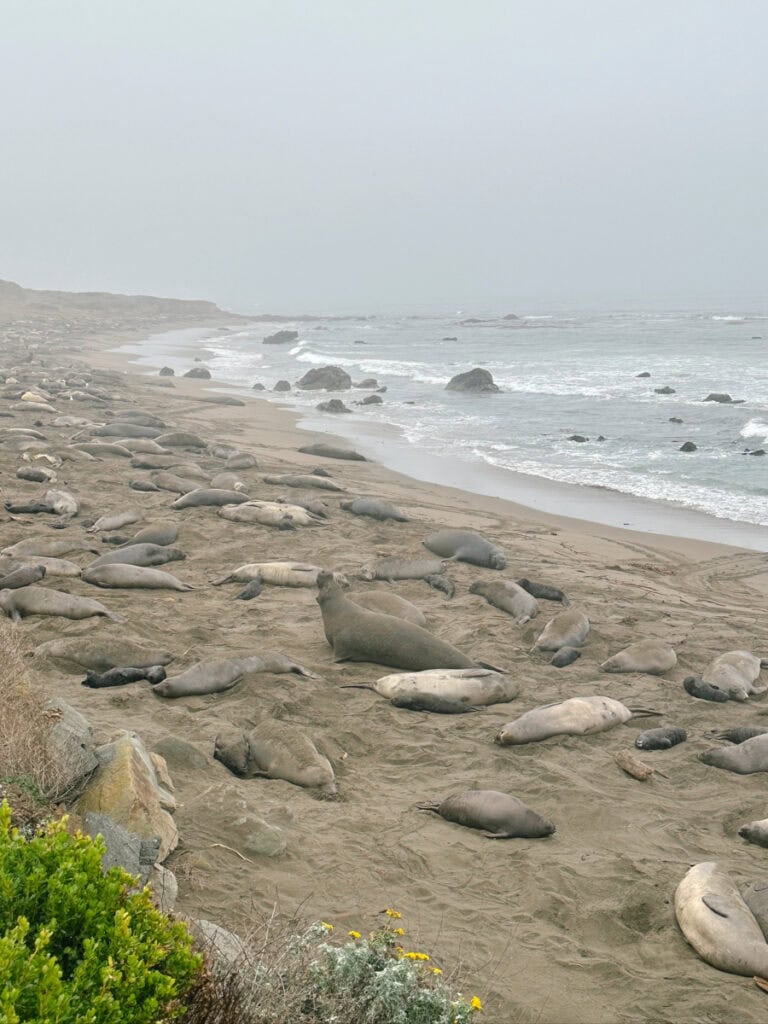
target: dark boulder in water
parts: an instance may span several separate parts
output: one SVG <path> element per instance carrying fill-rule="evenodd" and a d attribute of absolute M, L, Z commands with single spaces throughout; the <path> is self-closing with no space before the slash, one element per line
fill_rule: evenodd
<path fill-rule="evenodd" d="M 273 391 L 278 392 L 286 392 L 291 390 L 291 384 L 286 380 L 280 380 L 276 382 L 273 388 Z"/>
<path fill-rule="evenodd" d="M 691 441 L 686 441 L 679 449 L 679 451 L 688 453 L 689 452 L 693 452 L 697 450 L 697 446 Z"/>
<path fill-rule="evenodd" d="M 446 386 L 446 390 L 453 391 L 481 393 L 499 393 L 500 389 L 494 382 L 490 371 L 477 367 L 470 371 L 454 376 Z"/>
<path fill-rule="evenodd" d="M 355 388 L 373 390 L 378 389 L 379 385 L 377 380 L 374 378 L 366 378 L 358 383 L 354 383 L 352 386 Z"/>
<path fill-rule="evenodd" d="M 263 344 L 283 344 L 292 342 L 298 339 L 299 335 L 298 331 L 288 330 L 280 330 L 275 333 L 264 338 L 263 340 Z"/>
<path fill-rule="evenodd" d="M 654 389 L 654 393 L 665 395 L 673 394 L 677 391 L 669 386 L 665 386 L 661 388 Z"/>
<path fill-rule="evenodd" d="M 260 382 L 257 382 L 252 385 L 252 390 L 257 391 L 261 391 L 265 390 L 265 388 L 264 384 Z"/>
<path fill-rule="evenodd" d="M 316 407 L 319 411 L 323 411 L 333 413 L 349 413 L 352 411 L 345 406 L 343 402 L 339 399 L 332 399 L 327 401 L 319 403 Z"/>
<path fill-rule="evenodd" d="M 569 441 L 580 443 L 586 443 L 589 439 L 583 435 L 577 434 L 568 436 Z"/>
<path fill-rule="evenodd" d="M 211 373 L 206 367 L 194 367 L 183 374 L 184 377 L 196 379 L 211 379 Z"/>
<path fill-rule="evenodd" d="M 171 368 L 167 366 L 164 366 L 160 369 L 159 374 L 161 376 L 175 376 L 175 371 Z"/>
<path fill-rule="evenodd" d="M 651 376 L 650 372 L 646 371 L 644 371 L 636 375 L 637 378 L 650 378 Z"/>
<path fill-rule="evenodd" d="M 370 405 L 383 404 L 382 398 L 377 394 L 373 394 L 368 396 L 360 402 L 356 403 L 364 406 Z"/>
<path fill-rule="evenodd" d="M 714 402 L 722 404 L 743 404 L 744 400 L 736 400 L 726 393 L 711 393 L 702 401 L 709 402 Z"/>
<path fill-rule="evenodd" d="M 668 421 L 669 422 L 671 423 L 682 424 L 683 422 L 682 418 L 676 417 L 670 417 Z"/>
<path fill-rule="evenodd" d="M 322 390 L 337 391 L 351 389 L 352 383 L 350 375 L 338 366 L 325 366 L 310 369 L 295 385 L 299 388 L 305 390 Z"/>

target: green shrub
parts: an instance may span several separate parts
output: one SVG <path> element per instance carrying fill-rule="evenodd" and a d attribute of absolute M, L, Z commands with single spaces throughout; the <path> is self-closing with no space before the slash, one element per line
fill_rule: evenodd
<path fill-rule="evenodd" d="M 0 1024 L 152 1024 L 177 1018 L 185 1012 L 177 1000 L 187 991 L 201 966 L 201 958 L 191 952 L 191 939 L 184 925 L 172 922 L 151 905 L 148 889 L 131 892 L 136 880 L 118 867 L 102 873 L 103 840 L 66 833 L 64 822 L 54 822 L 28 840 L 10 825 L 11 812 L 6 800 L 0 806 Z"/>

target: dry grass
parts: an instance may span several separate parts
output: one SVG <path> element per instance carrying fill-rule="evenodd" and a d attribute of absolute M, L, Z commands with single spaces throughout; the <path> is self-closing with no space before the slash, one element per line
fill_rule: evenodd
<path fill-rule="evenodd" d="M 57 795 L 62 773 L 62 769 L 49 750 L 47 738 L 58 712 L 45 709 L 45 695 L 31 682 L 19 640 L 12 626 L 0 622 L 0 786 L 13 784 L 43 800 Z"/>

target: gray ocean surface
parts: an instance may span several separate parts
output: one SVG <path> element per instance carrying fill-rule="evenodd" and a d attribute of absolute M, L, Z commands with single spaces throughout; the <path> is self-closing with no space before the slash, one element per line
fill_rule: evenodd
<path fill-rule="evenodd" d="M 296 407 L 313 427 L 321 424 L 315 405 L 331 396 L 341 398 L 353 411 L 351 415 L 322 415 L 322 428 L 348 437 L 392 427 L 417 451 L 569 484 L 606 489 L 743 523 L 768 525 L 768 457 L 745 454 L 768 446 L 768 314 L 729 312 L 677 312 L 557 313 L 509 318 L 489 316 L 324 318 L 259 322 L 243 329 L 224 330 L 201 341 L 203 361 L 216 379 L 246 389 L 260 381 L 270 397 Z M 380 406 L 356 405 L 368 392 L 354 390 L 337 393 L 299 391 L 271 394 L 277 380 L 297 381 L 311 367 L 339 365 L 356 381 L 372 377 L 387 389 Z M 503 393 L 492 395 L 458 394 L 444 390 L 450 378 L 477 365 L 490 371 Z M 263 344 L 264 337 L 284 328 L 298 331 L 298 340 L 282 345 Z M 703 401 L 710 392 L 731 394 L 733 404 Z M 689 440 L 698 448 L 688 455 L 678 449 Z M 153 362 L 150 349 L 142 348 L 142 362 Z M 583 444 L 568 439 L 573 433 L 589 438 Z M 176 372 L 190 364 L 179 359 Z M 171 366 L 173 353 L 164 349 Z"/>

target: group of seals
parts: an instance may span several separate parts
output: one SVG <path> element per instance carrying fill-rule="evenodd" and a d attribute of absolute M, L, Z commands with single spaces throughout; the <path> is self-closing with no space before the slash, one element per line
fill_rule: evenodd
<path fill-rule="evenodd" d="M 302 732 L 298 727 L 275 719 L 267 719 L 249 733 L 233 732 L 217 735 L 215 742 L 214 757 L 221 762 L 234 773 L 242 777 L 263 776 L 274 779 L 282 779 L 299 786 L 310 788 L 321 796 L 332 797 L 338 792 L 333 768 L 328 760 Z"/>

